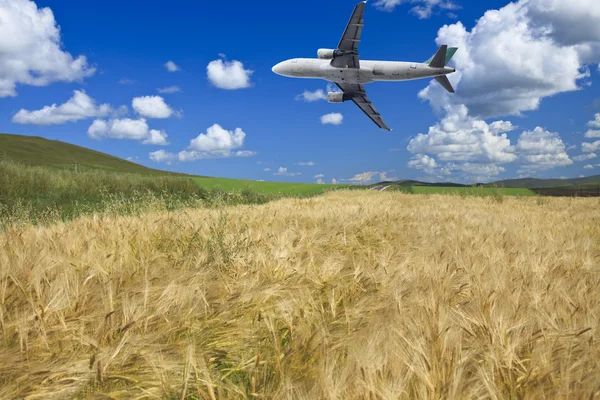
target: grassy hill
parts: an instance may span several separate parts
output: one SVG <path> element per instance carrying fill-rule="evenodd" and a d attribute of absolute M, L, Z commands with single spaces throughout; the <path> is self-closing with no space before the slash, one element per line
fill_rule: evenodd
<path fill-rule="evenodd" d="M 596 175 L 591 177 L 564 179 L 545 179 L 529 178 L 502 180 L 484 184 L 477 183 L 476 186 L 529 189 L 552 188 L 589 189 L 596 189 L 600 184 L 600 175 Z M 369 186 L 391 185 L 403 187 L 413 187 L 417 186 L 424 187 L 459 188 L 471 187 L 471 185 L 466 185 L 449 182 L 435 183 L 431 183 L 412 180 L 400 180 L 396 181 L 385 181 Z"/>
<path fill-rule="evenodd" d="M 543 179 L 529 178 L 506 180 L 497 181 L 489 185 L 496 184 L 494 185 L 510 188 L 528 188 L 532 189 L 543 188 L 569 187 L 590 186 L 595 186 L 600 185 L 600 175 L 581 178 L 561 179 Z"/>
<path fill-rule="evenodd" d="M 43 138 L 10 134 L 0 134 L 0 161 L 6 161 L 33 166 L 41 166 L 64 170 L 73 170 L 76 162 L 80 171 L 97 171 L 131 173 L 146 175 L 174 175 L 190 177 L 190 175 L 159 170 L 150 168 L 103 153 L 68 143 Z M 193 180 L 204 189 L 220 189 L 226 192 L 239 192 L 249 189 L 264 194 L 299 195 L 317 194 L 333 188 L 345 188 L 351 185 L 329 185 L 294 183 L 278 182 L 267 182 L 198 176 L 192 176 Z"/>
<path fill-rule="evenodd" d="M 80 170 L 86 170 L 90 169 L 143 174 L 173 174 L 168 172 L 153 169 L 103 153 L 75 145 L 59 141 L 51 140 L 40 137 L 9 134 L 0 134 L 0 159 L 3 159 L 28 165 L 58 168 L 73 168 L 75 162 Z"/>

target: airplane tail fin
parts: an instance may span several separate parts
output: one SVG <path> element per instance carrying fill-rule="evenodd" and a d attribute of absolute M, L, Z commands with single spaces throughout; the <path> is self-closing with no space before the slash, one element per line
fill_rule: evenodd
<path fill-rule="evenodd" d="M 458 49 L 459 48 L 453 47 L 448 48 L 447 45 L 442 45 L 434 56 L 428 60 L 423 62 L 431 67 L 436 68 L 442 68 L 446 66 L 452 58 Z"/>
<path fill-rule="evenodd" d="M 436 76 L 434 79 L 444 87 L 447 91 L 451 93 L 455 93 L 454 89 L 448 79 L 446 75 L 442 75 L 440 76 Z"/>

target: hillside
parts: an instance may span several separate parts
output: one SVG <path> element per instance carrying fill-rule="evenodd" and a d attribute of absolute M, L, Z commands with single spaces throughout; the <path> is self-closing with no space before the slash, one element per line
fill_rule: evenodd
<path fill-rule="evenodd" d="M 559 179 L 540 179 L 532 178 L 514 179 L 497 181 L 490 184 L 509 188 L 528 188 L 532 189 L 543 188 L 569 187 L 576 186 L 600 185 L 600 175 L 581 178 Z"/>
<path fill-rule="evenodd" d="M 589 187 L 596 188 L 600 183 L 600 175 L 590 176 L 591 177 L 563 179 L 545 179 L 529 178 L 502 180 L 485 184 L 477 183 L 477 186 L 513 188 L 535 189 L 546 188 L 563 188 L 578 189 L 582 188 L 585 189 Z M 413 180 L 399 180 L 397 181 L 383 181 L 369 186 L 372 187 L 386 185 L 391 185 L 405 187 L 421 186 L 430 187 L 470 187 L 471 185 L 460 184 L 449 182 L 431 183 Z"/>
<path fill-rule="evenodd" d="M 0 134 L 0 159 L 6 159 L 24 164 L 36 166 L 46 166 L 56 168 L 73 168 L 74 163 L 78 163 L 78 168 L 82 170 L 89 169 L 98 169 L 108 171 L 137 173 L 142 174 L 173 174 L 168 172 L 153 169 L 103 153 L 75 145 L 59 141 L 51 140 L 40 137 L 9 134 Z"/>

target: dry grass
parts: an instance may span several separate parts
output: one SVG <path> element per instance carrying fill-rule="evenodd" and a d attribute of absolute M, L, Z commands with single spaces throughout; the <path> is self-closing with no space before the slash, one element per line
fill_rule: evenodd
<path fill-rule="evenodd" d="M 13 229 L 0 236 L 0 398 L 126 398 L 215 399 L 219 398 L 346 399 L 505 399 L 593 398 L 600 395 L 600 207 L 597 199 L 551 199 L 541 205 L 534 199 L 506 199 L 502 204 L 486 198 L 345 191 L 310 199 L 286 199 L 265 205 L 155 213 L 126 217 L 90 217 L 52 226 Z"/>

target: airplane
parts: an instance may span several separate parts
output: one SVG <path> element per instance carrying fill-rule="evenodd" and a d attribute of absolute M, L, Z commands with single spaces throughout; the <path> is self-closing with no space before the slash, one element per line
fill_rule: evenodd
<path fill-rule="evenodd" d="M 457 70 L 446 66 L 458 49 L 443 44 L 433 57 L 423 63 L 415 62 L 403 62 L 359 60 L 358 47 L 364 23 L 363 17 L 366 0 L 357 4 L 338 45 L 337 49 L 319 49 L 317 53 L 318 59 L 295 58 L 281 62 L 271 68 L 273 72 L 279 75 L 288 77 L 301 78 L 323 79 L 334 83 L 340 88 L 342 92 L 329 92 L 326 99 L 332 103 L 340 103 L 351 100 L 380 128 L 391 131 L 373 105 L 367 96 L 364 85 L 376 81 L 399 81 L 420 79 L 432 77 L 450 93 L 455 92 L 446 75 L 453 73 Z"/>

